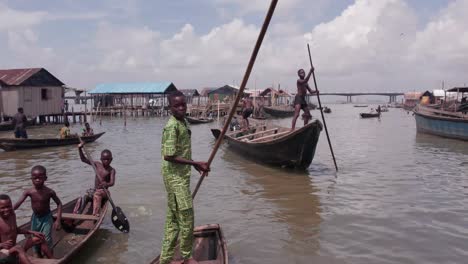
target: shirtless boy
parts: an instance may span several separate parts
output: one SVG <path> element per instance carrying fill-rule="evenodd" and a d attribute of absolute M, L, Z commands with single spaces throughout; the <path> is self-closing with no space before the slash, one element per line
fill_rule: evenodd
<path fill-rule="evenodd" d="M 303 117 L 304 121 L 304 125 L 307 125 L 309 121 L 312 117 L 309 110 L 306 99 L 307 90 L 313 95 L 318 93 L 318 91 L 313 91 L 308 84 L 308 82 L 314 70 L 313 66 L 309 72 L 307 76 L 305 76 L 305 71 L 302 69 L 298 70 L 298 74 L 299 78 L 297 81 L 297 93 L 294 100 L 294 104 L 295 112 L 294 116 L 292 120 L 292 130 L 296 129 L 295 128 L 296 122 L 299 116 L 301 108 L 304 112 Z"/>
<path fill-rule="evenodd" d="M 27 264 L 31 263 L 25 252 L 33 245 L 39 244 L 47 250 L 47 246 L 44 234 L 39 232 L 21 229 L 17 226 L 16 217 L 10 197 L 5 194 L 0 194 L 0 263 L 7 264 L 14 264 L 16 263 Z M 16 244 L 18 234 L 32 235 L 32 238 L 28 239 L 24 245 L 24 249 L 20 246 Z"/>
<path fill-rule="evenodd" d="M 33 213 L 31 219 L 31 230 L 44 234 L 48 247 L 44 248 L 35 245 L 33 248 L 35 255 L 40 256 L 43 254 L 48 258 L 52 258 L 52 248 L 53 244 L 52 237 L 52 229 L 58 230 L 61 229 L 61 224 L 62 204 L 60 200 L 57 196 L 54 190 L 51 189 L 44 185 L 44 184 L 47 179 L 46 168 L 40 165 L 32 167 L 31 174 L 31 178 L 33 185 L 33 187 L 25 191 L 13 208 L 17 210 L 26 199 L 28 197 L 30 197 Z M 57 205 L 57 218 L 54 224 L 52 213 L 50 207 L 50 202 L 51 198 Z"/>
<path fill-rule="evenodd" d="M 95 190 L 88 190 L 88 196 L 92 197 L 93 201 L 93 216 L 99 216 L 99 211 L 101 207 L 102 200 L 108 198 L 105 189 L 114 185 L 115 181 L 115 174 L 116 172 L 114 168 L 110 166 L 113 159 L 111 151 L 106 149 L 101 152 L 101 162 L 97 161 L 94 161 L 97 171 L 95 179 Z M 82 162 L 91 165 L 91 163 L 88 158 L 84 154 L 82 148 L 84 143 L 78 144 L 79 154 Z M 82 209 L 86 202 L 86 198 L 82 203 Z"/>

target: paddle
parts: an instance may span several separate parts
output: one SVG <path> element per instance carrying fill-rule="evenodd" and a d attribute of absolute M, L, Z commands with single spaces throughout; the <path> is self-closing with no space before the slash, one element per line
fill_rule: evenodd
<path fill-rule="evenodd" d="M 324 126 L 327 137 L 328 142 L 333 159 L 336 170 L 337 172 L 338 170 L 338 169 L 336 161 L 333 150 L 330 139 L 326 123 L 322 108 L 320 97 L 318 91 L 316 79 L 314 70 L 313 73 L 312 71 L 315 88 L 317 92 L 317 98 Z M 311 67 L 313 67 L 313 65 L 311 56 L 310 47 L 308 43 L 307 45 L 310 63 Z"/>
<path fill-rule="evenodd" d="M 235 114 L 237 106 L 239 102 L 241 97 L 243 96 L 243 92 L 246 86 L 256 59 L 258 53 L 267 30 L 277 4 L 278 0 L 272 0 L 267 14 L 264 21 L 252 54 L 245 73 L 240 87 L 233 106 L 230 111 L 229 115 L 218 138 L 209 158 L 207 162 L 209 166 L 212 162 L 217 152 L 226 133 L 233 116 Z M 192 199 L 194 199 L 204 178 L 207 176 L 207 173 L 203 173 L 198 182 L 195 189 L 192 194 Z"/>
<path fill-rule="evenodd" d="M 128 233 L 130 229 L 129 221 L 119 206 L 115 206 L 108 190 L 104 188 L 103 188 L 113 209 L 112 212 L 112 217 L 111 219 L 114 226 L 120 231 L 126 233 Z M 83 145 L 82 150 L 83 150 L 85 155 L 88 159 L 92 166 L 95 173 L 96 175 L 97 173 L 97 169 L 95 164 L 91 156 L 84 147 L 84 143 L 86 143 L 80 138 L 82 137 L 78 136 L 80 141 Z"/>

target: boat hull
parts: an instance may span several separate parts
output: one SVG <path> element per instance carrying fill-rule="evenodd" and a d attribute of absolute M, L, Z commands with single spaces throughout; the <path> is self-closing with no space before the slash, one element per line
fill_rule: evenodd
<path fill-rule="evenodd" d="M 266 113 L 274 117 L 284 118 L 286 117 L 290 117 L 294 115 L 294 109 L 282 109 L 271 107 L 265 107 L 263 108 L 265 112 Z"/>
<path fill-rule="evenodd" d="M 215 120 L 211 118 L 207 119 L 203 119 L 195 118 L 187 116 L 186 119 L 188 123 L 193 124 L 199 124 L 210 123 L 214 121 Z"/>
<path fill-rule="evenodd" d="M 80 142 L 78 137 L 71 137 L 64 139 L 53 138 L 43 139 L 27 139 L 5 138 L 0 138 L 0 148 L 6 151 L 10 151 L 26 149 L 38 148 L 59 146 L 79 144 Z M 84 142 L 88 143 L 93 142 L 103 135 L 106 132 L 104 132 L 90 136 L 81 137 Z"/>
<path fill-rule="evenodd" d="M 461 140 L 468 141 L 468 119 L 462 119 L 447 117 L 436 116 L 426 113 L 422 113 L 416 110 L 414 110 L 417 130 L 418 132 L 423 133 L 449 138 L 457 139 Z"/>
<path fill-rule="evenodd" d="M 380 114 L 376 113 L 375 114 L 373 113 L 360 113 L 361 118 L 376 118 L 380 117 Z"/>
<path fill-rule="evenodd" d="M 205 263 L 214 264 L 228 264 L 228 255 L 227 246 L 222 230 L 218 224 L 211 224 L 207 225 L 195 227 L 194 232 L 193 255 L 194 259 L 198 261 L 201 264 Z M 180 260 L 182 259 L 179 252 L 178 247 L 173 260 Z M 149 263 L 153 264 L 160 264 L 159 256 Z"/>
<path fill-rule="evenodd" d="M 320 133 L 322 129 L 321 121 L 315 120 L 313 122 L 295 131 L 270 141 L 254 143 L 238 140 L 230 136 L 225 136 L 225 140 L 228 142 L 228 147 L 242 155 L 257 161 L 271 165 L 299 169 L 307 169 L 310 165 L 314 157 Z M 212 132 L 215 137 L 220 135 L 220 131 L 217 129 L 212 129 Z"/>
<path fill-rule="evenodd" d="M 36 264 L 64 264 L 70 262 L 76 254 L 97 231 L 102 223 L 107 211 L 107 201 L 101 206 L 100 217 L 95 220 L 74 220 L 74 228 L 68 228 L 65 226 L 60 230 L 56 231 L 52 231 L 52 236 L 54 245 L 53 247 L 55 259 L 40 259 L 29 256 L 31 263 Z M 76 202 L 79 198 L 78 198 L 63 205 L 63 213 L 72 213 Z M 92 215 L 92 206 L 89 202 L 87 207 L 85 207 L 84 214 L 87 215 Z M 31 223 L 29 222 L 19 227 L 26 230 L 30 230 Z M 20 244 L 24 244 L 25 240 L 17 242 Z M 27 254 L 32 254 L 31 249 Z M 62 219 L 62 223 L 67 220 Z M 55 214 L 56 210 L 51 213 Z"/>

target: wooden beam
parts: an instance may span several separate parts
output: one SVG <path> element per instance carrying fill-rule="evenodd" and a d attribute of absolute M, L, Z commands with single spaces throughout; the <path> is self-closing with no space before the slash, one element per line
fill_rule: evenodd
<path fill-rule="evenodd" d="M 99 217 L 91 215 L 81 214 L 63 213 L 62 214 L 62 219 L 82 220 L 91 220 L 95 221 L 99 220 Z M 58 217 L 56 216 L 58 215 L 54 214 L 54 218 Z"/>
<path fill-rule="evenodd" d="M 271 132 L 276 131 L 280 128 L 274 128 L 272 129 L 262 131 L 258 132 L 257 132 L 253 134 L 246 135 L 235 138 L 236 140 L 240 140 L 246 138 L 264 133 L 265 133 Z"/>
<path fill-rule="evenodd" d="M 284 135 L 292 132 L 290 131 L 286 131 L 279 133 L 266 136 L 255 139 L 248 141 L 248 142 L 252 143 L 257 142 L 261 140 L 272 138 L 274 138 L 276 136 Z"/>

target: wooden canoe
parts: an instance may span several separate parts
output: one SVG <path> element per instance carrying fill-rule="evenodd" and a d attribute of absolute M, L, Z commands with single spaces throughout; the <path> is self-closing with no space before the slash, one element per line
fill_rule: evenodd
<path fill-rule="evenodd" d="M 27 139 L 5 138 L 0 138 L 0 148 L 6 151 L 11 151 L 16 150 L 37 148 L 58 146 L 71 145 L 75 144 L 79 144 L 80 142 L 78 137 L 70 137 L 63 139 L 56 138 L 34 139 Z M 103 135 L 105 132 L 100 133 L 90 136 L 85 136 L 81 137 L 86 143 L 93 142 Z"/>
<path fill-rule="evenodd" d="M 195 227 L 194 232 L 193 254 L 193 258 L 201 264 L 228 264 L 228 256 L 227 245 L 222 232 L 221 228 L 219 224 L 211 224 Z M 182 260 L 178 249 L 177 248 L 175 256 L 172 260 Z M 149 263 L 153 264 L 160 264 L 159 256 Z"/>
<path fill-rule="evenodd" d="M 326 113 L 331 113 L 331 109 L 327 107 L 324 107 L 323 112 Z"/>
<path fill-rule="evenodd" d="M 274 117 L 284 118 L 285 117 L 289 117 L 293 116 L 295 111 L 294 108 L 293 108 L 289 106 L 276 106 L 268 107 L 266 106 L 263 108 L 265 112 L 266 113 Z"/>
<path fill-rule="evenodd" d="M 198 124 L 209 123 L 214 121 L 214 119 L 210 118 L 198 118 L 194 117 L 186 116 L 186 119 L 188 123 L 193 124 Z"/>
<path fill-rule="evenodd" d="M 378 113 L 360 113 L 361 118 L 373 118 L 380 117 L 380 114 Z"/>
<path fill-rule="evenodd" d="M 269 126 L 257 127 L 254 133 L 244 135 L 240 132 L 229 132 L 225 137 L 229 147 L 242 155 L 261 162 L 268 164 L 285 167 L 301 169 L 307 169 L 311 163 L 315 154 L 317 144 L 322 127 L 322 123 L 318 120 L 314 120 L 306 126 L 293 131 L 289 128 L 274 126 Z M 217 139 L 220 134 L 220 129 L 212 129 L 212 133 Z"/>
<path fill-rule="evenodd" d="M 63 226 L 61 230 L 55 231 L 52 232 L 54 257 L 56 259 L 44 259 L 34 258 L 31 254 L 32 250 L 28 250 L 29 258 L 33 264 L 58 264 L 69 263 L 73 257 L 97 231 L 102 223 L 107 211 L 107 202 L 101 207 L 100 216 L 96 217 L 92 215 L 92 204 L 88 203 L 84 210 L 83 214 L 73 214 L 73 210 L 76 202 L 79 198 L 74 200 L 63 205 L 62 220 Z M 68 226 L 63 222 L 69 218 L 73 222 L 73 227 Z M 30 222 L 21 226 L 20 228 L 29 230 L 31 224 Z M 24 244 L 25 240 L 19 242 L 20 244 Z M 56 209 L 53 212 L 55 218 Z"/>

